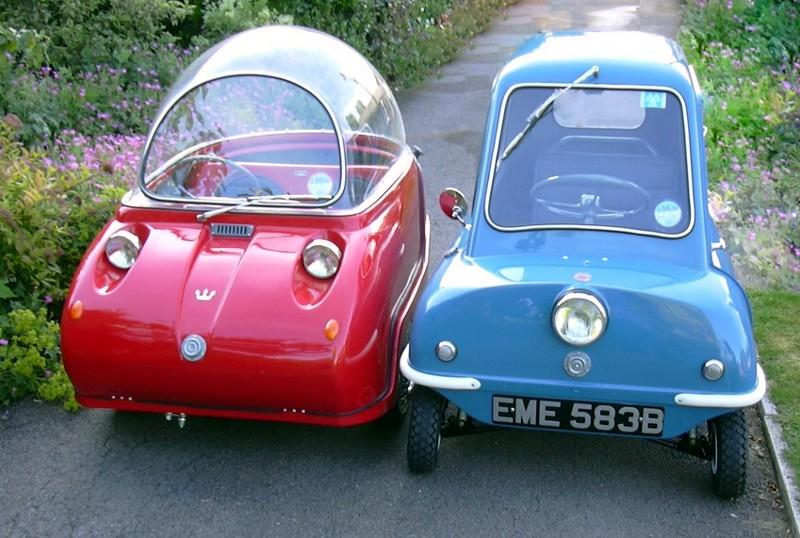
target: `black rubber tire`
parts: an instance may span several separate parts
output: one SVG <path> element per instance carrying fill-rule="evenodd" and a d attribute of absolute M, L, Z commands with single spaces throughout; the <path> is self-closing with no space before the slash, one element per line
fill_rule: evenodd
<path fill-rule="evenodd" d="M 726 499 L 734 499 L 745 493 L 747 478 L 748 444 L 747 420 L 744 411 L 740 409 L 711 420 L 708 425 L 712 455 L 711 468 L 714 491 L 720 497 Z"/>
<path fill-rule="evenodd" d="M 409 471 L 416 473 L 428 473 L 433 471 L 437 464 L 441 441 L 441 434 L 442 422 L 446 401 L 441 395 L 426 387 L 416 386 L 412 394 L 412 401 L 407 448 L 407 460 Z"/>
<path fill-rule="evenodd" d="M 398 372 L 397 384 L 396 388 L 397 394 L 394 406 L 383 416 L 378 421 L 378 425 L 383 428 L 388 429 L 397 429 L 402 425 L 407 414 L 411 406 L 410 395 L 408 391 L 409 381 Z"/>

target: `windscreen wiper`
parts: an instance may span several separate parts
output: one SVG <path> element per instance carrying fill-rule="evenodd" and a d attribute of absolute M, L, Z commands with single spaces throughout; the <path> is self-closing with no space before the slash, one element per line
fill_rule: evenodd
<path fill-rule="evenodd" d="M 550 107 L 562 94 L 591 77 L 599 74 L 599 67 L 594 65 L 567 86 L 552 94 L 527 118 L 526 123 L 522 130 L 510 141 L 503 151 L 497 163 L 496 168 L 499 168 L 501 163 L 510 155 L 540 118 L 545 114 Z"/>
<path fill-rule="evenodd" d="M 210 210 L 196 216 L 198 222 L 204 222 L 212 217 L 234 210 L 261 203 L 289 202 L 290 203 L 294 202 L 313 201 L 330 200 L 332 195 L 294 194 L 275 194 L 269 195 L 249 196 L 241 203 Z"/>

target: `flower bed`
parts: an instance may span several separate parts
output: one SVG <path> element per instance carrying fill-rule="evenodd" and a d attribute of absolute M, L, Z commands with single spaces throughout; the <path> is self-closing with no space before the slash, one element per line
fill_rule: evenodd
<path fill-rule="evenodd" d="M 727 242 L 740 278 L 749 286 L 764 287 L 775 286 L 800 291 L 800 233 L 798 229 L 798 201 L 800 197 L 800 65 L 800 5 L 790 1 L 763 1 L 755 2 L 710 0 L 696 2 L 687 6 L 680 40 L 699 77 L 706 96 L 707 155 L 711 188 L 711 207 L 721 231 Z"/>

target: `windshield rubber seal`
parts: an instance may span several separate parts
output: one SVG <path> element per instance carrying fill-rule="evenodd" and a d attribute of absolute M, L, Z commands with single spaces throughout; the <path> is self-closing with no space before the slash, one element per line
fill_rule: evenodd
<path fill-rule="evenodd" d="M 501 135 L 509 98 L 514 91 L 524 88 L 558 88 L 568 86 L 563 83 L 520 83 L 511 86 L 506 92 L 503 98 L 494 142 L 484 205 L 484 217 L 491 227 L 502 232 L 510 232 L 544 230 L 586 230 L 619 232 L 637 235 L 650 236 L 671 239 L 678 239 L 686 236 L 692 232 L 696 220 L 695 212 L 694 187 L 687 107 L 683 96 L 673 88 L 661 86 L 634 85 L 592 84 L 580 84 L 572 87 L 576 88 L 622 90 L 662 91 L 670 93 L 677 98 L 681 106 L 684 131 L 684 144 L 686 159 L 686 168 L 688 184 L 689 212 L 689 220 L 685 229 L 679 232 L 669 234 L 661 232 L 622 227 L 596 225 L 566 224 L 561 225 L 557 224 L 530 225 L 518 226 L 505 226 L 495 223 L 492 219 L 489 209 L 497 163 Z"/>

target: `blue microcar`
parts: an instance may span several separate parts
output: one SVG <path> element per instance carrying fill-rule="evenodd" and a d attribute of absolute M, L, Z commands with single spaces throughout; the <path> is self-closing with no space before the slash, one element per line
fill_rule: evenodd
<path fill-rule="evenodd" d="M 695 73 L 674 40 L 639 32 L 566 32 L 538 35 L 524 44 L 501 70 L 494 81 L 472 212 L 459 190 L 447 189 L 439 196 L 442 210 L 462 224 L 460 235 L 428 283 L 415 311 L 409 345 L 401 357 L 401 370 L 414 387 L 407 455 L 411 472 L 430 472 L 436 465 L 443 428 L 491 426 L 625 436 L 656 440 L 710 461 L 714 489 L 722 498 L 735 498 L 745 491 L 747 459 L 746 407 L 760 401 L 767 385 L 757 359 L 747 295 L 735 278 L 725 245 L 709 215 L 702 115 L 703 103 Z"/>

